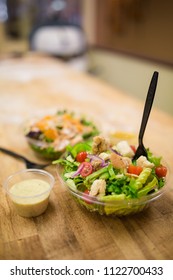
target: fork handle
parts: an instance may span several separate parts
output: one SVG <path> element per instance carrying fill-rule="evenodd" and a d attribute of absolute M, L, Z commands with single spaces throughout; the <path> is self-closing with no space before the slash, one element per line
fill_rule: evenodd
<path fill-rule="evenodd" d="M 14 157 L 22 160 L 26 161 L 26 158 L 25 157 L 14 152 L 10 150 L 3 148 L 0 147 L 0 151 Z"/>
<path fill-rule="evenodd" d="M 143 138 L 143 137 L 148 120 L 152 106 L 156 90 L 158 78 L 159 73 L 156 70 L 153 74 L 148 91 L 147 96 L 145 103 L 144 110 L 142 118 L 141 126 L 139 134 L 139 143 L 142 144 Z"/>

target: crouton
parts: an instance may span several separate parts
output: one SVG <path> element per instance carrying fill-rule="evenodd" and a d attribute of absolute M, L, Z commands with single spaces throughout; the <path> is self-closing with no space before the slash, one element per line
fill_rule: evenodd
<path fill-rule="evenodd" d="M 104 137 L 100 136 L 96 136 L 93 138 L 93 142 L 92 149 L 93 154 L 99 154 L 108 150 L 109 146 L 109 143 L 108 142 Z"/>

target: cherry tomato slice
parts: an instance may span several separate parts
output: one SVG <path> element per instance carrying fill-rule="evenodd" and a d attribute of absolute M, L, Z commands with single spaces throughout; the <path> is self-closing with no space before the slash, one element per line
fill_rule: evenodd
<path fill-rule="evenodd" d="M 165 177 L 166 177 L 167 171 L 167 167 L 161 165 L 161 166 L 156 167 L 155 170 L 156 175 L 160 178 Z"/>
<path fill-rule="evenodd" d="M 82 177 L 86 177 L 92 173 L 93 169 L 93 168 L 90 162 L 83 162 L 82 164 L 83 166 L 81 171 L 80 172 L 80 173 Z"/>
<path fill-rule="evenodd" d="M 76 161 L 80 162 L 84 162 L 87 156 L 87 152 L 85 151 L 81 151 L 83 152 L 79 152 L 76 157 Z"/>
<path fill-rule="evenodd" d="M 141 166 L 129 165 L 128 170 L 127 169 L 128 173 L 138 175 L 142 172 L 143 168 Z"/>
<path fill-rule="evenodd" d="M 134 153 L 136 152 L 136 147 L 134 145 L 130 145 L 130 146 Z"/>

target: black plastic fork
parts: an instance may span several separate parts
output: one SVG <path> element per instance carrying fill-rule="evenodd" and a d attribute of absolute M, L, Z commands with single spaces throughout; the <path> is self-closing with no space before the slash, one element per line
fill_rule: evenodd
<path fill-rule="evenodd" d="M 11 156 L 16 158 L 25 162 L 27 168 L 30 169 L 42 169 L 48 166 L 49 165 L 51 164 L 41 164 L 33 162 L 24 157 L 24 156 L 10 150 L 0 147 L 0 151 Z"/>
<path fill-rule="evenodd" d="M 145 130 L 148 120 L 152 106 L 154 99 L 157 85 L 158 77 L 159 74 L 156 70 L 153 74 L 148 91 L 144 107 L 143 115 L 138 138 L 138 142 L 139 144 L 136 151 L 134 156 L 133 159 L 137 159 L 142 155 L 147 157 L 147 152 L 145 147 L 144 146 L 143 142 L 143 138 Z"/>

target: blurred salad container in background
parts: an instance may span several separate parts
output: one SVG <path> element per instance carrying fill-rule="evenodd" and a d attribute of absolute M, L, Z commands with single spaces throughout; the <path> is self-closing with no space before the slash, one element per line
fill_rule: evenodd
<path fill-rule="evenodd" d="M 55 114 L 51 115 L 47 115 L 43 117 L 35 119 L 30 120 L 25 126 L 24 133 L 28 143 L 33 150 L 39 155 L 47 159 L 56 159 L 60 157 L 65 150 L 65 148 L 69 145 L 73 146 L 77 143 L 83 141 L 87 142 L 91 140 L 93 136 L 97 135 L 100 132 L 94 122 L 89 120 L 83 116 L 78 117 L 74 112 L 68 112 L 65 110 L 62 111 L 59 111 Z"/>

